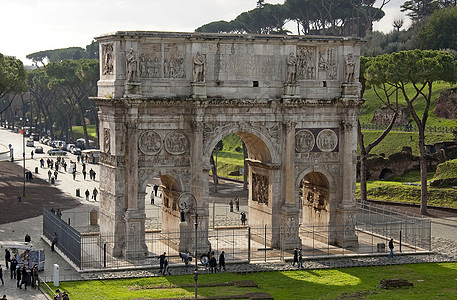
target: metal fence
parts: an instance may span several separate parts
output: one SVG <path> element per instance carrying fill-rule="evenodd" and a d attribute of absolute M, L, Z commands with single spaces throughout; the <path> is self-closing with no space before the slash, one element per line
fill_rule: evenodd
<path fill-rule="evenodd" d="M 58 215 L 43 207 L 43 235 L 51 241 L 54 239 L 54 235 L 57 234 L 58 240 L 57 247 L 79 268 L 81 268 L 81 234 L 75 229 L 68 224 Z"/>
<path fill-rule="evenodd" d="M 337 246 L 333 242 L 335 236 L 343 235 L 344 226 L 338 227 L 308 225 L 301 225 L 299 231 L 301 243 L 293 247 L 302 248 L 303 258 L 367 254 L 385 254 L 388 250 L 386 246 L 390 238 L 394 239 L 397 249 L 404 253 L 412 253 L 420 251 L 427 251 L 431 249 L 431 222 L 427 219 L 406 214 L 398 210 L 386 209 L 380 206 L 358 201 L 359 212 L 356 216 L 356 232 L 358 239 L 358 247 L 354 248 Z M 184 265 L 177 250 L 181 236 L 187 236 L 191 239 L 194 235 L 177 232 L 164 233 L 160 230 L 148 230 L 145 235 L 146 256 L 136 259 L 130 259 L 112 256 L 110 249 L 114 248 L 117 241 L 122 240 L 124 244 L 137 245 L 138 249 L 130 247 L 130 251 L 140 253 L 145 251 L 138 242 L 139 236 L 128 237 L 103 235 L 98 232 L 88 231 L 81 233 L 48 210 L 43 211 L 43 229 L 45 236 L 51 240 L 55 231 L 59 237 L 59 248 L 80 270 L 114 268 L 158 268 L 159 264 L 158 258 L 161 253 L 166 252 L 171 266 L 176 265 Z M 236 262 L 265 262 L 291 260 L 293 256 L 293 250 L 281 250 L 285 247 L 269 247 L 273 232 L 277 232 L 277 244 L 281 245 L 289 234 L 278 228 L 273 230 L 268 226 L 258 228 L 241 226 L 225 227 L 218 225 L 208 230 L 208 240 L 217 258 L 224 250 L 227 263 Z M 191 244 L 194 242 L 184 240 L 184 244 Z"/>
<path fill-rule="evenodd" d="M 425 132 L 434 133 L 452 133 L 455 131 L 457 131 L 457 127 L 439 126 L 426 126 L 425 128 Z M 418 132 L 418 129 L 416 125 L 408 124 L 410 125 L 397 125 L 392 127 L 392 130 L 395 131 L 414 132 Z M 389 126 L 387 125 L 369 123 L 361 123 L 362 130 L 363 129 L 380 130 L 384 130 Z"/>

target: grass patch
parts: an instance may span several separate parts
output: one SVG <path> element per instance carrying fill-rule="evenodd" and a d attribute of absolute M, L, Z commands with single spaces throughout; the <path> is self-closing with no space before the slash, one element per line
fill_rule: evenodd
<path fill-rule="evenodd" d="M 82 138 L 84 137 L 84 131 L 83 126 L 72 126 L 73 134 L 74 132 L 75 139 Z M 86 125 L 89 138 L 94 139 L 96 139 L 96 128 L 95 124 L 91 125 Z"/>
<path fill-rule="evenodd" d="M 439 165 L 438 164 L 437 170 L 433 178 L 435 180 L 440 180 L 444 179 L 457 178 L 457 159 L 455 159 L 443 163 Z"/>
<path fill-rule="evenodd" d="M 457 279 L 457 263 L 439 263 L 435 264 L 420 264 L 357 268 L 352 268 L 321 270 L 307 270 L 280 272 L 268 272 L 242 275 L 231 273 L 206 274 L 199 277 L 199 283 L 213 285 L 217 283 L 240 281 L 254 281 L 258 287 L 233 285 L 213 287 L 200 287 L 198 291 L 199 297 L 222 296 L 233 296 L 250 293 L 268 293 L 275 299 L 362 299 L 392 299 L 451 299 L 457 297 L 457 291 L 454 287 Z M 172 298 L 182 297 L 191 298 L 193 294 L 193 274 L 183 276 L 176 276 L 130 279 L 66 282 L 61 282 L 59 288 L 67 292 L 71 299 L 133 299 L 138 298 L 149 299 Z M 395 279 L 403 278 L 414 284 L 411 288 L 383 290 L 377 287 L 382 279 Z M 140 288 L 146 286 L 154 286 L 158 289 Z"/>

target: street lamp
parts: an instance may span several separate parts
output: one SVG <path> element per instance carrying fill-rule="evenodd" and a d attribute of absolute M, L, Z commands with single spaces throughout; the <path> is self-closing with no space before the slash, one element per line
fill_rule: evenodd
<path fill-rule="evenodd" d="M 195 262 L 194 278 L 195 282 L 195 299 L 198 299 L 197 293 L 198 289 L 198 269 L 197 254 L 198 256 L 197 249 L 197 241 L 198 235 L 197 237 L 198 221 L 198 205 L 197 200 L 193 194 L 189 192 L 183 192 L 178 199 L 178 203 L 180 210 L 181 208 L 180 215 L 180 220 L 179 227 L 187 227 L 188 225 L 185 219 L 185 213 L 190 211 L 190 208 L 193 206 L 195 214 L 195 224 L 194 222 L 195 230 L 195 254 L 194 258 Z M 190 197 L 194 203 L 189 202 Z"/>

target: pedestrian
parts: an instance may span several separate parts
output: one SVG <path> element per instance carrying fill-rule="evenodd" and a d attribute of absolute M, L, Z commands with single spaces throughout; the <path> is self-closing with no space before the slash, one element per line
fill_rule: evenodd
<path fill-rule="evenodd" d="M 2 295 L 4 296 L 0 299 L 3 300 L 7 300 L 6 295 Z"/>
<path fill-rule="evenodd" d="M 85 181 L 86 177 L 87 172 L 83 169 L 82 174 L 83 174 L 83 178 Z"/>
<path fill-rule="evenodd" d="M 154 205 L 154 200 L 155 200 L 154 196 L 154 192 L 152 190 L 151 192 L 150 199 L 151 205 Z"/>
<path fill-rule="evenodd" d="M 33 159 L 34 153 L 33 149 L 31 152 L 31 159 Z"/>
<path fill-rule="evenodd" d="M 166 252 L 163 253 L 163 254 L 159 256 L 159 273 L 162 274 L 163 274 L 164 260 L 165 262 L 166 256 Z"/>
<path fill-rule="evenodd" d="M 55 246 L 57 246 L 58 242 L 58 237 L 56 232 L 54 232 L 54 236 L 51 244 L 51 251 L 55 251 Z"/>
<path fill-rule="evenodd" d="M 73 173 L 72 171 L 73 176 L 73 180 L 77 179 L 76 178 L 76 168 L 77 167 L 73 168 Z"/>
<path fill-rule="evenodd" d="M 25 236 L 24 240 L 26 243 L 30 243 L 31 242 L 31 238 L 29 234 L 27 233 Z"/>
<path fill-rule="evenodd" d="M 303 264 L 302 262 L 303 258 L 302 253 L 302 248 L 300 248 L 298 252 L 298 261 L 297 268 L 303 268 Z"/>
<path fill-rule="evenodd" d="M 158 185 L 154 185 L 153 187 L 155 196 L 157 196 L 157 194 L 159 186 Z"/>
<path fill-rule="evenodd" d="M 10 262 L 10 275 L 11 279 L 16 279 L 17 270 L 16 272 L 16 270 L 18 263 L 15 257 L 16 256 L 13 256 Z"/>
<path fill-rule="evenodd" d="M 97 201 L 98 189 L 97 191 L 96 187 L 94 187 L 93 192 L 92 198 L 93 198 L 95 202 Z"/>
<path fill-rule="evenodd" d="M 390 255 L 389 253 L 388 258 L 393 258 L 394 254 L 393 253 L 394 246 L 393 241 L 393 239 L 391 238 L 388 245 L 390 250 Z"/>
<path fill-rule="evenodd" d="M 32 269 L 32 287 L 36 289 L 37 288 L 39 287 L 39 283 L 38 270 L 38 266 L 36 263 Z"/>
<path fill-rule="evenodd" d="M 8 265 L 11 260 L 11 255 L 9 249 L 5 249 L 5 259 L 6 269 L 8 269 Z"/>
<path fill-rule="evenodd" d="M 56 213 L 57 217 L 61 218 L 62 214 L 61 210 L 59 209 L 57 209 Z"/>
<path fill-rule="evenodd" d="M 169 259 L 165 258 L 164 263 L 164 268 L 163 275 L 166 275 L 167 272 L 169 276 L 171 274 L 169 270 L 169 265 L 168 260 Z"/>
<path fill-rule="evenodd" d="M 18 288 L 22 289 L 21 285 L 20 285 L 22 278 L 22 271 L 21 267 L 18 266 L 16 270 L 16 274 L 17 286 Z"/>
<path fill-rule="evenodd" d="M 52 174 L 51 170 L 48 170 L 48 180 L 51 181 L 51 178 Z"/>
<path fill-rule="evenodd" d="M 86 165 L 83 161 L 82 166 L 82 171 L 85 172 L 86 170 Z"/>
<path fill-rule="evenodd" d="M 217 261 L 214 255 L 214 252 L 212 252 L 211 255 L 211 257 L 209 261 L 210 272 L 213 273 L 213 272 L 216 273 L 217 271 Z"/>
<path fill-rule="evenodd" d="M 93 169 L 91 168 L 89 172 L 90 178 L 92 181 L 93 179 Z"/>
<path fill-rule="evenodd" d="M 62 300 L 62 295 L 63 295 L 61 291 L 59 290 L 61 289 L 56 289 L 55 293 L 56 295 L 54 298 L 54 300 Z"/>
<path fill-rule="evenodd" d="M 44 160 L 42 157 L 40 160 L 40 167 L 43 168 L 44 168 Z"/>
<path fill-rule="evenodd" d="M 57 181 L 58 173 L 57 168 L 54 172 L 55 181 L 56 179 Z"/>
<path fill-rule="evenodd" d="M 69 300 L 69 297 L 65 291 L 62 293 L 62 300 Z"/>
<path fill-rule="evenodd" d="M 292 266 L 295 266 L 295 263 L 299 264 L 298 263 L 298 249 L 296 248 L 294 248 L 294 253 L 293 251 L 294 256 L 293 257 L 293 261 Z"/>
<path fill-rule="evenodd" d="M 63 164 L 64 170 L 66 173 L 67 169 L 67 163 L 65 162 Z"/>
<path fill-rule="evenodd" d="M 3 274 L 2 266 L 0 264 L 0 279 L 2 283 L 2 287 L 4 285 Z"/>
<path fill-rule="evenodd" d="M 182 260 L 185 264 L 185 270 L 186 274 L 188 272 L 190 256 L 190 253 L 179 253 L 179 255 L 182 259 Z"/>
<path fill-rule="evenodd" d="M 90 193 L 88 189 L 87 188 L 85 192 L 86 200 L 86 201 L 90 201 L 89 200 Z"/>
<path fill-rule="evenodd" d="M 77 157 L 77 161 L 79 164 L 80 160 L 80 155 L 78 155 Z"/>
<path fill-rule="evenodd" d="M 22 279 L 20 284 L 20 288 L 22 288 L 23 283 L 24 285 L 24 289 L 27 290 L 28 278 L 28 273 L 26 268 L 25 265 L 22 269 Z"/>
<path fill-rule="evenodd" d="M 93 180 L 96 181 L 96 173 L 97 172 L 93 171 Z"/>
<path fill-rule="evenodd" d="M 225 262 L 225 253 L 226 252 L 222 251 L 219 257 L 219 270 L 222 271 L 222 267 L 224 271 L 226 271 Z"/>
<path fill-rule="evenodd" d="M 240 203 L 239 197 L 240 196 L 236 196 L 235 199 L 236 210 L 239 211 L 240 204 L 239 201 Z"/>
<path fill-rule="evenodd" d="M 241 221 L 242 225 L 246 225 L 246 223 L 247 217 L 246 219 L 246 214 L 245 212 L 241 212 Z"/>
<path fill-rule="evenodd" d="M 233 212 L 233 203 L 234 205 L 233 200 L 230 200 L 229 204 L 230 208 L 230 212 Z"/>

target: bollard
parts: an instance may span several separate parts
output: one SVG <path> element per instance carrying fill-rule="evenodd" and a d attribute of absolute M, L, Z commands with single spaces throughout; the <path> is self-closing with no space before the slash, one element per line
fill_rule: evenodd
<path fill-rule="evenodd" d="M 80 197 L 80 190 L 78 187 L 76 190 L 76 197 Z"/>
<path fill-rule="evenodd" d="M 98 223 L 98 211 L 95 209 L 94 209 L 90 211 L 90 225 L 92 226 L 96 226 Z"/>
<path fill-rule="evenodd" d="M 58 264 L 54 264 L 53 275 L 53 283 L 55 287 L 58 287 L 59 285 L 59 266 Z"/>
<path fill-rule="evenodd" d="M 38 174 L 38 167 L 35 167 L 35 173 Z"/>

